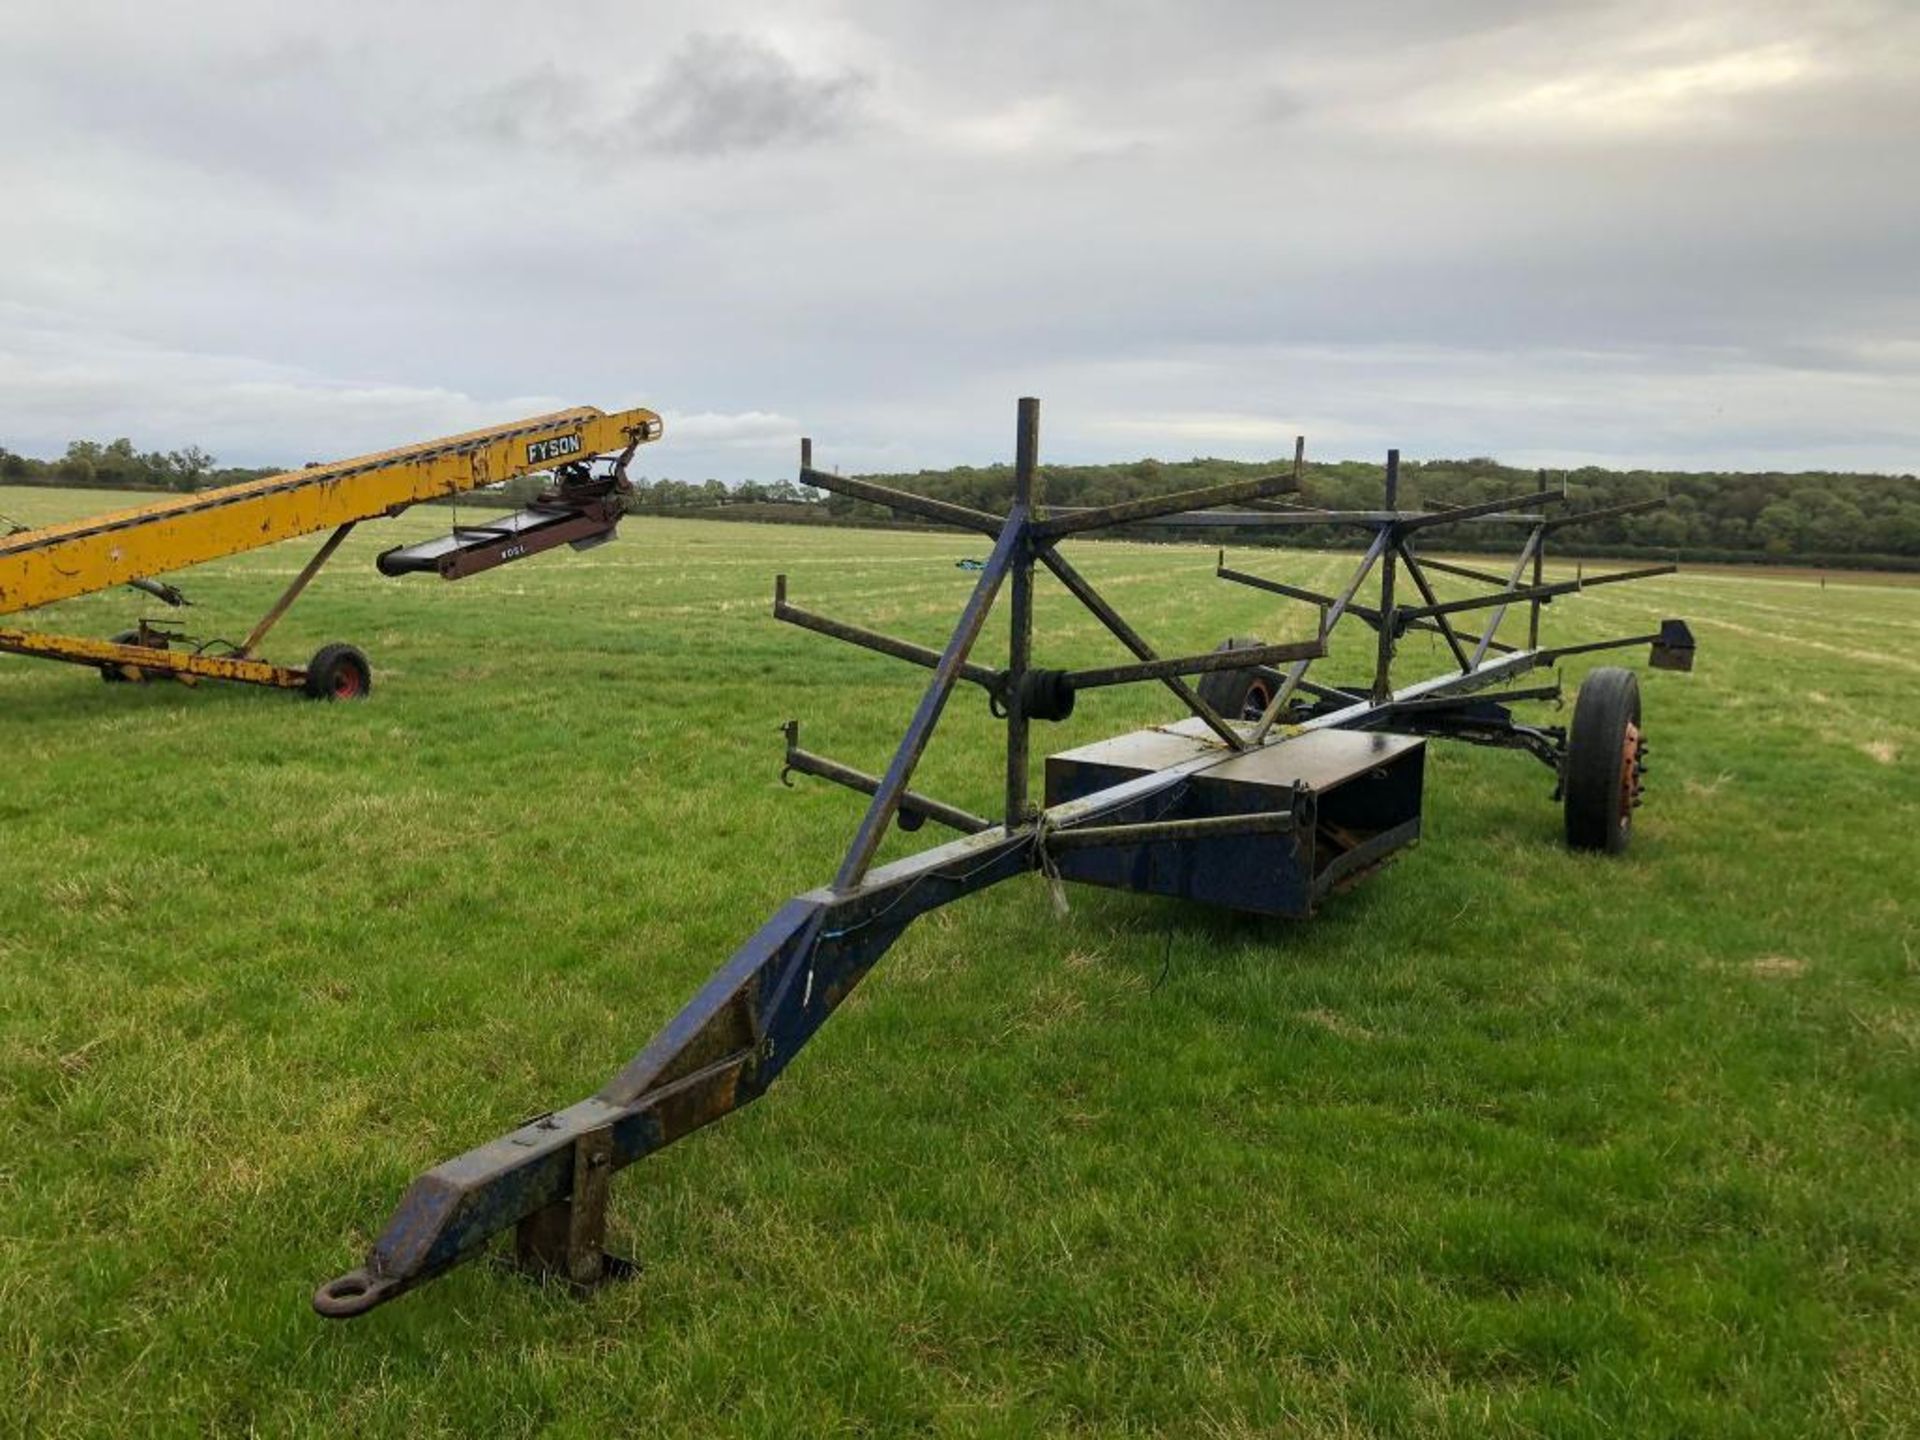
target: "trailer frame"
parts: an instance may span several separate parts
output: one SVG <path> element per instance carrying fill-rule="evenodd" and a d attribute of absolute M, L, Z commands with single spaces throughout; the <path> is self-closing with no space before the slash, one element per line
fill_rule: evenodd
<path fill-rule="evenodd" d="M 1521 749 L 1564 772 L 1567 732 L 1519 722 L 1509 704 L 1558 694 L 1558 686 L 1484 693 L 1573 653 L 1651 643 L 1656 664 L 1690 669 L 1692 636 L 1675 620 L 1656 633 L 1556 648 L 1538 646 L 1540 607 L 1579 588 L 1541 578 L 1546 534 L 1582 517 L 1549 518 L 1532 508 L 1565 500 L 1564 488 L 1447 510 L 1398 509 L 1398 452 L 1389 453 L 1382 510 L 1273 509 L 1269 502 L 1300 487 L 1303 443 L 1289 472 L 1084 510 L 1043 511 L 1038 488 L 1038 400 L 1020 400 L 1011 504 L 1004 517 L 813 468 L 811 441 L 801 440 L 801 482 L 928 522 L 991 536 L 995 542 L 945 645 L 938 651 L 794 606 L 784 575 L 775 580 L 774 618 L 933 672 L 883 774 L 871 774 L 800 746 L 798 721 L 786 722 L 783 777 L 806 773 L 866 794 L 869 801 L 830 883 L 786 901 L 627 1065 L 590 1098 L 539 1117 L 418 1177 L 359 1266 L 319 1286 L 312 1305 L 330 1319 L 359 1316 L 482 1253 L 494 1235 L 514 1229 L 516 1266 L 583 1291 L 630 1267 L 605 1252 L 608 1180 L 614 1173 L 761 1096 L 916 917 L 1030 871 L 1060 877 L 1082 856 L 1112 862 L 1070 877 L 1166 893 L 1186 893 L 1153 858 L 1258 846 L 1282 865 L 1321 829 L 1326 786 L 1288 776 L 1288 749 L 1319 735 L 1351 751 L 1398 732 L 1394 755 L 1419 757 L 1428 736 Z M 1067 537 L 1152 522 L 1195 528 L 1345 524 L 1372 535 L 1346 586 L 1327 595 L 1216 567 L 1218 576 L 1310 603 L 1320 611 L 1314 639 L 1165 659 L 1055 546 Z M 1124 779 L 1036 804 L 1031 795 L 1030 728 L 1071 713 L 1079 689 L 1148 681 L 1166 686 L 1189 711 L 1189 719 L 1153 733 L 1183 753 L 1147 762 Z M 913 790 L 911 780 L 949 701 L 962 682 L 982 688 L 1006 727 L 1001 813 L 991 820 Z M 1452 524 L 1523 525 L 1528 536 L 1507 576 L 1470 606 L 1438 601 L 1414 538 Z M 1132 664 L 1076 672 L 1033 664 L 1035 566 L 1046 568 L 1134 657 Z M 1378 631 L 1375 666 L 1364 687 L 1323 685 L 1307 677 L 1334 628 L 1350 615 Z M 1410 629 L 1432 629 L 1446 640 L 1457 669 L 1396 688 L 1392 680 L 1394 642 Z M 1263 671 L 1276 682 L 1256 715 L 1225 715 L 1187 680 Z M 1395 811 L 1380 832 L 1339 852 L 1329 890 L 1378 864 L 1419 832 Z M 960 837 L 883 865 L 874 860 L 891 826 L 915 831 L 929 820 L 960 832 Z M 969 657 L 1001 592 L 1009 594 L 1008 665 L 983 667 Z M 1514 604 L 1531 606 L 1527 647 L 1499 641 L 1499 621 Z M 1469 647 L 1450 617 L 1473 608 L 1494 612 Z M 1336 754 L 1337 784 L 1376 768 Z M 1356 598 L 1375 567 L 1384 567 L 1378 605 Z M 1422 601 L 1400 605 L 1396 580 L 1404 569 Z"/>

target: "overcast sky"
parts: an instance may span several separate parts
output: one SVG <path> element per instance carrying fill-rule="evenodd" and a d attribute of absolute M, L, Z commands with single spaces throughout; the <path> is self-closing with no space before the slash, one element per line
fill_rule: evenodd
<path fill-rule="evenodd" d="M 293 463 L 360 452 L 568 404 L 647 405 L 668 416 L 667 438 L 636 468 L 683 478 L 775 478 L 793 471 L 795 437 L 813 434 L 823 463 L 852 472 L 1007 459 L 1017 395 L 1043 397 L 1043 454 L 1055 460 L 1280 455 L 1300 431 L 1320 458 L 1493 454 L 1517 463 L 1916 470 L 1920 461 L 1920 0 L 1591 0 L 1101 3 L 490 3 L 43 3 L 0 9 L 0 444 L 49 455 L 77 435 L 210 448 L 226 463 Z"/>

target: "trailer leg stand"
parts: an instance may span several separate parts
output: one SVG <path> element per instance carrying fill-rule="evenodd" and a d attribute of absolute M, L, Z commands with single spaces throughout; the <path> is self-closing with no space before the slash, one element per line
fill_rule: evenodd
<path fill-rule="evenodd" d="M 559 1279 L 577 1294 L 586 1295 L 609 1281 L 627 1278 L 638 1270 L 632 1261 L 606 1253 L 604 1246 L 609 1185 L 613 1169 L 613 1138 L 610 1126 L 577 1137 L 573 1149 L 573 1181 L 570 1195 L 520 1220 L 516 1228 L 514 1267 L 534 1279 Z"/>

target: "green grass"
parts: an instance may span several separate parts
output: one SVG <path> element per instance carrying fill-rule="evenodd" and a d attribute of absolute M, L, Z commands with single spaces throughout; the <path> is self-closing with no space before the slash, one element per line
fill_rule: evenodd
<path fill-rule="evenodd" d="M 550 556 L 455 586 L 375 575 L 372 553 L 448 520 L 432 510 L 358 534 L 267 648 L 296 661 L 333 638 L 364 643 L 378 670 L 370 703 L 329 707 L 243 687 L 105 686 L 85 670 L 0 657 L 0 1412 L 18 1430 L 54 1433 L 680 1434 L 955 1433 L 1774 1435 L 1910 1433 L 1920 1406 L 1920 940 L 1915 931 L 1920 590 L 1715 573 L 1596 591 L 1550 610 L 1551 635 L 1573 641 L 1689 614 L 1702 644 L 1697 673 L 1643 675 L 1655 770 L 1634 851 L 1618 862 L 1564 852 L 1545 771 L 1525 756 L 1435 747 L 1425 843 L 1304 926 L 1270 923 L 1081 888 L 1061 923 L 1039 881 L 1011 883 L 929 917 L 907 935 L 766 1100 L 620 1177 L 613 1238 L 645 1271 L 584 1305 L 476 1264 L 349 1326 L 311 1315 L 312 1286 L 356 1262 L 413 1174 L 598 1086 L 784 898 L 829 876 L 859 809 L 830 785 L 778 785 L 779 721 L 801 716 L 809 746 L 879 769 L 923 675 L 770 621 L 772 573 L 787 570 L 796 602 L 938 644 L 969 587 L 966 538 L 657 522 L 587 556 Z M 1168 654 L 1237 634 L 1293 635 L 1276 601 L 1211 579 L 1210 551 L 1081 544 L 1075 558 Z M 305 558 L 305 543 L 185 574 L 201 633 L 237 636 Z M 919 783 L 956 804 L 992 809 L 997 726 L 972 690 L 955 704 Z M 1101 691 L 1035 745 L 1060 747 L 1170 717 L 1163 691 Z M 1116 658 L 1093 624 L 1043 580 L 1041 664 Z M 125 591 L 62 605 L 36 621 L 106 635 L 152 603 Z M 1348 557 L 1239 551 L 1246 567 L 1326 583 Z M 40 521 L 103 507 L 108 497 L 20 492 L 6 508 Z"/>

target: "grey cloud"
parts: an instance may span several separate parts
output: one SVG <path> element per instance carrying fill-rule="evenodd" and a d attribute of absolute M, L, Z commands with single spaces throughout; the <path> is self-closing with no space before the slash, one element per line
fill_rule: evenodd
<path fill-rule="evenodd" d="M 862 104 L 871 86 L 869 77 L 847 68 L 809 74 L 768 43 L 747 34 L 702 32 L 689 35 L 637 89 L 599 95 L 594 84 L 548 63 L 499 87 L 477 102 L 462 102 L 461 109 L 475 127 L 499 137 L 543 147 L 577 147 L 604 161 L 636 153 L 705 158 L 806 144 L 845 134 L 864 123 Z"/>
<path fill-rule="evenodd" d="M 852 72 L 807 76 L 771 47 L 746 35 L 692 35 L 639 97 L 630 113 L 635 132 L 647 142 L 669 153 L 707 156 L 815 140 L 842 132 L 855 122 L 868 79 Z"/>

